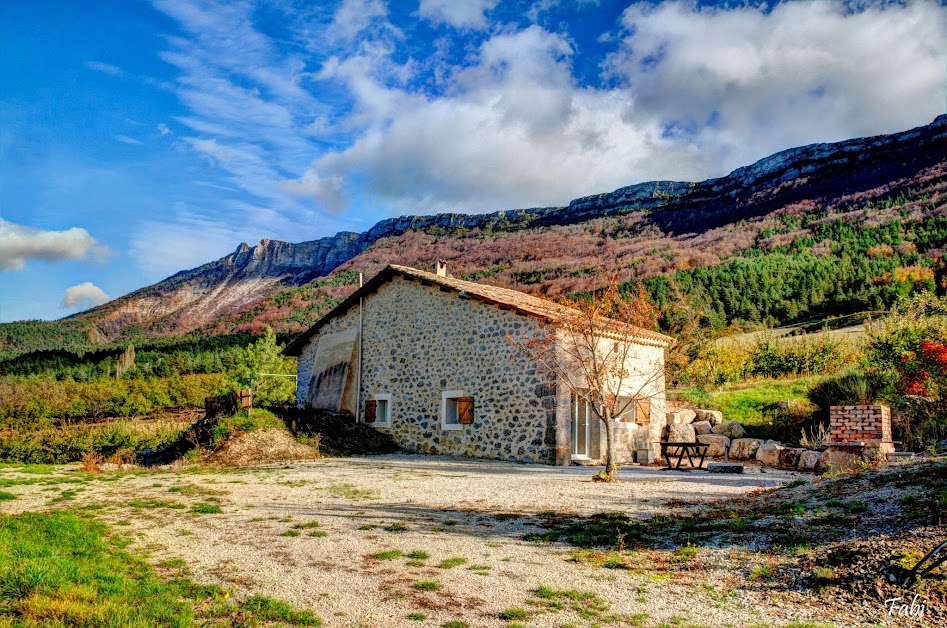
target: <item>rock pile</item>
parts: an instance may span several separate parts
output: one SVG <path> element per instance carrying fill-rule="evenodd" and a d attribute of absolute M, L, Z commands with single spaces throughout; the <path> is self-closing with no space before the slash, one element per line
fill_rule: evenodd
<path fill-rule="evenodd" d="M 668 428 L 664 436 L 667 441 L 698 442 L 709 445 L 705 454 L 711 458 L 728 456 L 731 461 L 755 461 L 765 466 L 806 471 L 821 471 L 829 467 L 842 468 L 849 467 L 853 461 L 840 459 L 847 454 L 839 452 L 822 452 L 786 446 L 776 441 L 748 438 L 746 429 L 736 420 L 725 421 L 720 411 L 699 409 L 679 409 L 667 413 Z"/>

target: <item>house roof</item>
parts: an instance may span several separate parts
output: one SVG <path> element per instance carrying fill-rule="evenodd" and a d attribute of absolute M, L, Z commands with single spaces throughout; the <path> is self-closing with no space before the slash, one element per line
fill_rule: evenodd
<path fill-rule="evenodd" d="M 307 342 L 328 322 L 357 305 L 360 298 L 377 291 L 379 287 L 397 276 L 418 281 L 424 285 L 436 286 L 443 290 L 456 292 L 459 296 L 483 302 L 547 321 L 565 320 L 574 315 L 576 310 L 552 301 L 511 289 L 494 286 L 443 276 L 409 267 L 392 264 L 388 266 L 321 318 L 312 327 L 295 338 L 283 351 L 284 355 L 299 356 Z M 666 346 L 676 342 L 671 337 L 639 327 L 633 327 L 633 335 L 646 343 Z"/>

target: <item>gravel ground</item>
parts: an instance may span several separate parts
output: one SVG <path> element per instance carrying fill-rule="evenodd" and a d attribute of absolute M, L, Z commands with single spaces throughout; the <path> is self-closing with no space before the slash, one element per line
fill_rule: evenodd
<path fill-rule="evenodd" d="M 530 543 L 523 539 L 524 533 L 542 531 L 537 513 L 548 511 L 581 515 L 616 510 L 642 517 L 668 512 L 667 502 L 723 499 L 782 484 L 800 474 L 749 467 L 744 475 L 711 475 L 702 471 L 683 473 L 640 467 L 623 468 L 614 484 L 591 482 L 595 468 L 565 468 L 425 456 L 391 455 L 366 458 L 333 459 L 236 470 L 172 469 L 95 474 L 94 479 L 63 466 L 50 475 L 30 476 L 38 483 L 8 487 L 18 498 L 0 503 L 3 512 L 92 506 L 102 519 L 135 538 L 132 548 L 148 554 L 154 565 L 171 558 L 186 561 L 195 580 L 234 587 L 235 595 L 264 594 L 313 610 L 331 627 L 440 626 L 457 619 L 472 627 L 510 626 L 512 621 L 533 627 L 611 625 L 646 626 L 786 626 L 798 621 L 851 626 L 844 618 L 831 617 L 815 602 L 746 585 L 747 577 L 733 567 L 758 560 L 741 548 L 703 549 L 687 567 L 633 571 L 609 569 L 574 560 L 567 545 Z M 536 592 L 540 587 L 596 593 L 601 600 L 560 598 L 561 610 L 546 608 Z M 385 550 L 422 551 L 429 557 L 381 559 L 372 556 Z M 190 510 L 197 503 L 218 503 L 220 514 L 196 514 Z M 668 553 L 642 551 L 643 560 L 662 562 Z M 422 581 L 436 581 L 440 590 L 422 590 L 413 586 Z M 27 478 L 15 469 L 3 469 L 0 478 Z M 451 569 L 437 566 L 449 557 L 465 560 Z M 521 608 L 530 614 L 524 619 L 502 613 Z M 877 625 L 884 625 L 884 608 L 877 609 Z M 411 614 L 424 614 L 424 620 L 408 619 Z"/>

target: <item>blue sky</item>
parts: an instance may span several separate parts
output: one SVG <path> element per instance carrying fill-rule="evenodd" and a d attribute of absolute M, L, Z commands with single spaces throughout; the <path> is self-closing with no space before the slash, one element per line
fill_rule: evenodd
<path fill-rule="evenodd" d="M 0 2 L 0 320 L 58 318 L 219 257 L 263 238 L 304 241 L 346 230 L 362 231 L 385 217 L 453 211 L 473 212 L 564 204 L 573 198 L 651 179 L 699 180 L 720 175 L 786 147 L 906 129 L 928 123 L 946 108 L 947 8 L 938 2 L 783 2 L 767 6 L 682 2 L 444 0 L 297 2 L 290 0 L 222 2 L 188 0 Z"/>

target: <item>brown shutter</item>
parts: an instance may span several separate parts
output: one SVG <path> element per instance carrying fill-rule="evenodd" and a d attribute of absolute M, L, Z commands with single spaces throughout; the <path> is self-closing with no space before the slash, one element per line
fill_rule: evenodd
<path fill-rule="evenodd" d="M 365 415 L 364 419 L 366 423 L 371 423 L 376 421 L 376 410 L 377 404 L 376 400 L 365 400 Z"/>
<path fill-rule="evenodd" d="M 651 404 L 649 399 L 636 399 L 635 404 L 635 420 L 638 425 L 645 425 L 650 423 L 651 419 Z"/>
<path fill-rule="evenodd" d="M 458 423 L 468 425 L 473 423 L 474 411 L 473 397 L 461 397 L 457 399 L 458 419 Z"/>

